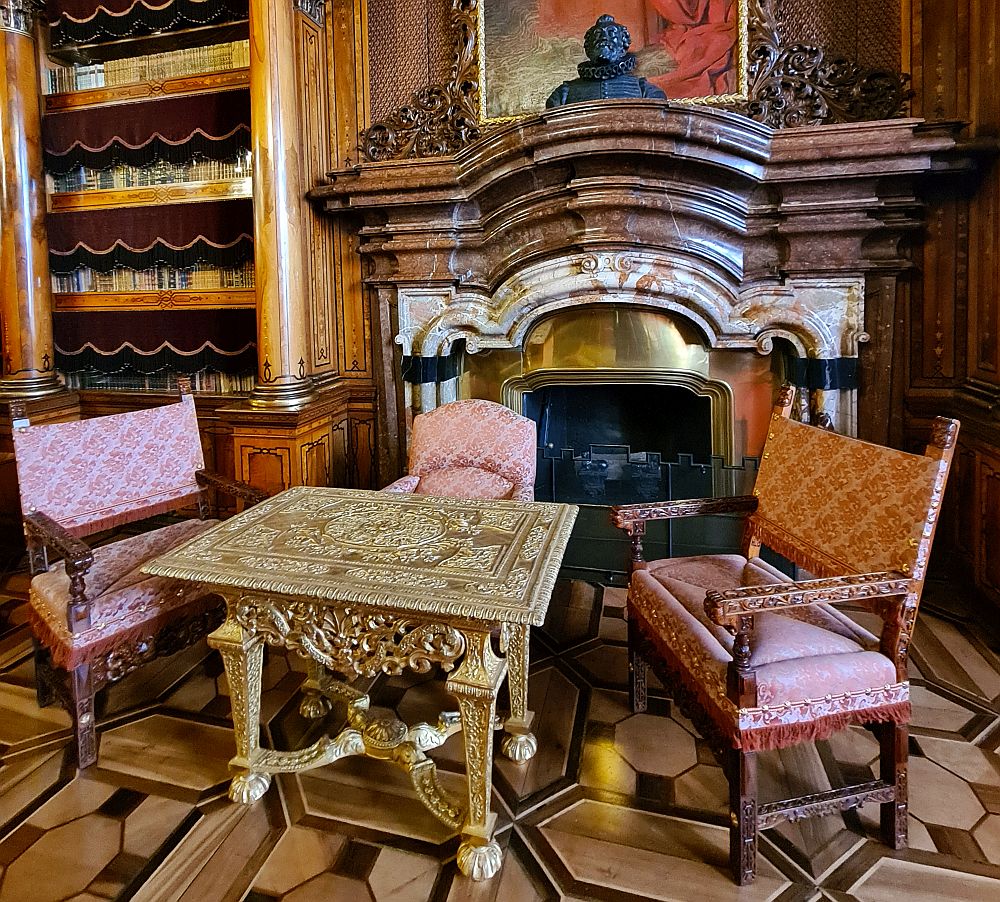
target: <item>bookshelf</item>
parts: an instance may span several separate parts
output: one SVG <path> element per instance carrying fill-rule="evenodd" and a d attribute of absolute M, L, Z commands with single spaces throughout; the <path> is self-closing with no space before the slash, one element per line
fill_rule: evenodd
<path fill-rule="evenodd" d="M 48 4 L 49 41 L 40 58 L 44 96 L 43 143 L 45 151 L 56 365 L 70 388 L 151 393 L 171 389 L 178 375 L 190 375 L 197 391 L 225 394 L 251 391 L 256 373 L 251 160 L 249 142 L 249 61 L 247 0 L 177 0 L 155 5 L 132 0 L 74 1 Z"/>

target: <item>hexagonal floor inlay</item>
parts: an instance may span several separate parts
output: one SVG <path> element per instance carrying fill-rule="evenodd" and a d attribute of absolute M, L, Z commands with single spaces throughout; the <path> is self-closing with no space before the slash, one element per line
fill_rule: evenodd
<path fill-rule="evenodd" d="M 696 746 L 694 737 L 671 719 L 647 714 L 638 714 L 615 725 L 615 743 L 621 754 L 637 771 L 665 776 L 677 776 L 697 764 Z"/>

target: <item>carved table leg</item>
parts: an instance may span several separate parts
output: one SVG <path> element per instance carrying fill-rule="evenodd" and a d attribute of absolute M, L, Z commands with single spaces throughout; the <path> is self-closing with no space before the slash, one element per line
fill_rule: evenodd
<path fill-rule="evenodd" d="M 303 698 L 300 704 L 300 712 L 304 718 L 318 719 L 326 715 L 332 708 L 332 702 L 324 695 L 322 690 L 327 678 L 324 666 L 310 657 L 307 661 L 307 678 L 303 684 Z"/>
<path fill-rule="evenodd" d="M 467 651 L 460 666 L 447 683 L 448 691 L 457 697 L 460 708 L 466 759 L 469 807 L 462 831 L 463 840 L 458 851 L 458 866 L 462 873 L 476 881 L 490 878 L 499 871 L 502 859 L 500 847 L 492 838 L 496 817 L 489 810 L 491 796 L 493 735 L 497 691 L 505 675 L 506 662 L 492 651 L 489 632 L 466 632 Z"/>
<path fill-rule="evenodd" d="M 271 780 L 270 774 L 254 771 L 254 763 L 260 752 L 259 744 L 260 695 L 263 663 L 263 640 L 246 634 L 239 624 L 229 618 L 207 638 L 209 645 L 220 651 L 229 685 L 237 753 L 230 763 L 230 770 L 236 774 L 229 790 L 230 800 L 247 804 L 260 799 L 269 787 Z"/>
<path fill-rule="evenodd" d="M 528 648 L 529 626 L 525 624 L 505 624 L 503 630 L 503 642 L 507 657 L 508 671 L 508 684 L 511 706 L 511 715 L 504 723 L 505 734 L 501 742 L 501 750 L 505 756 L 518 763 L 525 763 L 537 752 L 537 739 L 531 731 L 533 713 L 527 710 L 527 696 L 529 661 Z"/>

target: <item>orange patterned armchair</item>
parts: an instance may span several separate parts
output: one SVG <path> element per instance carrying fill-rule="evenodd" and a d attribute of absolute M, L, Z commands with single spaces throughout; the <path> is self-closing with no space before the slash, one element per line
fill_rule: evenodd
<path fill-rule="evenodd" d="M 204 531 L 217 520 L 187 519 L 91 549 L 80 537 L 197 503 L 202 518 L 208 511 L 205 489 L 224 490 L 251 504 L 264 496 L 255 489 L 206 472 L 193 399 L 188 390 L 177 404 L 71 422 L 31 426 L 24 416 L 23 404 L 12 404 L 14 444 L 20 497 L 31 572 L 29 616 L 36 643 L 36 680 L 39 705 L 46 706 L 59 696 L 74 718 L 79 767 L 88 767 L 97 759 L 95 692 L 151 659 L 185 648 L 219 624 L 224 611 L 221 599 L 189 583 L 144 575 L 138 571 L 145 562 Z M 51 551 L 63 560 L 49 567 L 47 554 Z"/>
<path fill-rule="evenodd" d="M 490 401 L 474 399 L 448 403 L 414 419 L 407 475 L 385 487 L 382 491 L 423 494 L 472 499 L 508 499 L 533 501 L 536 464 L 536 427 L 534 421 L 516 414 L 507 407 Z"/>
<path fill-rule="evenodd" d="M 907 725 L 910 715 L 907 657 L 938 513 L 958 433 L 959 422 L 938 418 L 925 455 L 914 455 L 862 442 L 787 419 L 793 394 L 786 390 L 771 420 L 753 496 L 621 506 L 613 510 L 613 521 L 631 537 L 633 563 L 627 603 L 631 702 L 635 711 L 646 710 L 646 663 L 652 665 L 680 707 L 720 752 L 730 789 L 730 857 L 735 880 L 742 886 L 755 878 L 756 832 L 787 820 L 845 810 L 868 801 L 881 803 L 882 839 L 896 849 L 907 843 Z M 853 724 L 871 726 L 881 742 L 880 780 L 760 805 L 757 798 L 756 752 L 824 738 Z M 644 562 L 641 539 L 648 520 L 737 511 L 749 514 L 740 556 L 719 554 Z M 795 582 L 757 556 L 764 544 L 812 575 Z M 845 601 L 881 617 L 881 636 L 872 635 L 834 606 Z"/>

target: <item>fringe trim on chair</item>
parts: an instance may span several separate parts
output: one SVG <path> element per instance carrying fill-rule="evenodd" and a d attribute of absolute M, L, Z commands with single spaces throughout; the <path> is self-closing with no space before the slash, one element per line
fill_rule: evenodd
<path fill-rule="evenodd" d="M 137 499 L 134 505 L 125 510 L 114 511 L 100 517 L 96 511 L 78 512 L 71 516 L 59 521 L 71 534 L 78 536 L 91 534 L 115 527 L 120 526 L 159 515 L 176 511 L 189 503 L 195 503 L 202 492 L 196 481 L 191 487 L 177 487 L 169 497 L 159 502 L 153 502 L 146 499 Z M 84 516 L 84 522 L 76 525 L 67 525 Z M 140 501 L 142 505 L 141 509 L 136 509 Z"/>
<path fill-rule="evenodd" d="M 778 725 L 742 732 L 736 737 L 739 747 L 746 752 L 772 750 L 800 743 L 827 739 L 835 733 L 855 724 L 882 723 L 906 724 L 911 716 L 911 703 L 907 701 L 883 707 L 845 712 L 823 716 L 813 720 L 800 723 Z"/>
<path fill-rule="evenodd" d="M 30 604 L 27 613 L 30 626 L 37 640 L 49 650 L 53 666 L 67 670 L 71 670 L 83 663 L 91 663 L 105 657 L 119 646 L 132 646 L 140 640 L 154 641 L 157 634 L 168 624 L 182 617 L 189 617 L 204 613 L 223 604 L 222 599 L 217 594 L 208 594 L 201 598 L 177 608 L 167 610 L 121 631 L 110 628 L 105 636 L 92 644 L 76 647 L 67 645 L 65 637 L 58 632 Z"/>

